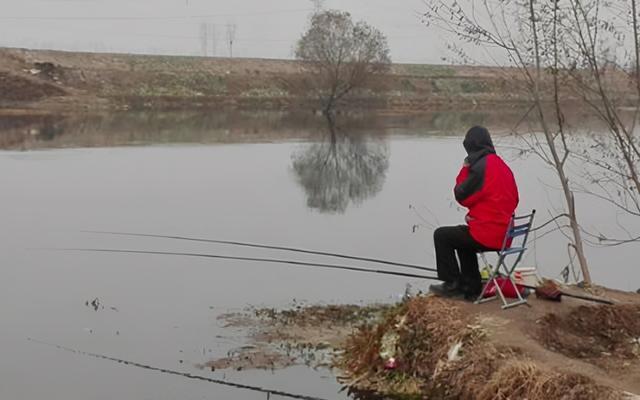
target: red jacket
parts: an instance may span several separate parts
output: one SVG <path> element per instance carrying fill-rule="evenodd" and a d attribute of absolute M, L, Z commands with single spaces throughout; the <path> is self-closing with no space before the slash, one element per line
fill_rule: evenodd
<path fill-rule="evenodd" d="M 512 171 L 503 160 L 493 152 L 488 152 L 473 159 L 471 166 L 465 165 L 458 174 L 454 191 L 456 199 L 461 205 L 469 209 L 466 218 L 471 236 L 478 242 L 486 247 L 494 249 L 501 249 L 510 219 L 519 203 L 518 189 Z"/>

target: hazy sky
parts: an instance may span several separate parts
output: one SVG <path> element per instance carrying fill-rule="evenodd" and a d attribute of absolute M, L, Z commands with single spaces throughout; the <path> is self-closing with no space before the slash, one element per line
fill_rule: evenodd
<path fill-rule="evenodd" d="M 56 49 L 86 51 L 101 51 L 196 55 L 202 54 L 200 35 L 202 22 L 214 23 L 217 38 L 216 55 L 228 55 L 228 48 L 225 44 L 226 25 L 233 22 L 237 27 L 236 42 L 233 56 L 250 57 L 291 58 L 293 45 L 304 29 L 312 6 L 309 0 L 0 0 L 0 46 Z M 394 62 L 422 62 L 437 63 L 446 52 L 440 33 L 420 25 L 418 14 L 424 7 L 422 0 L 327 0 L 324 6 L 351 12 L 355 19 L 365 20 L 380 29 L 387 35 Z M 209 55 L 212 48 L 209 41 Z"/>

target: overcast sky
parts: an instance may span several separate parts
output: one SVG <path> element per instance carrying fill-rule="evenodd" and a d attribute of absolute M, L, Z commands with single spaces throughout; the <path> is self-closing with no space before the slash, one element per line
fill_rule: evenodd
<path fill-rule="evenodd" d="M 206 22 L 214 25 L 217 38 L 216 55 L 228 55 L 228 48 L 225 44 L 226 25 L 233 22 L 237 27 L 236 42 L 233 56 L 277 58 L 292 58 L 294 43 L 304 30 L 312 5 L 309 0 L 0 0 L 0 46 L 60 49 L 64 50 L 128 52 L 162 54 L 201 55 L 201 23 Z M 420 25 L 418 14 L 424 7 L 422 0 L 326 0 L 325 7 L 350 11 L 355 19 L 365 20 L 383 31 L 387 36 L 394 62 L 416 62 L 439 63 L 446 52 L 440 33 Z M 209 40 L 209 56 L 213 50 Z"/>

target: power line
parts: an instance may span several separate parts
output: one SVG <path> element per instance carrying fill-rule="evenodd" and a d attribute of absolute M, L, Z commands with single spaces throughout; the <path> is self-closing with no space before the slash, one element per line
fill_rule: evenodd
<path fill-rule="evenodd" d="M 129 36 L 146 37 L 157 37 L 173 39 L 180 39 L 189 40 L 198 39 L 202 36 L 188 35 L 181 35 L 159 34 L 137 33 L 133 33 L 129 34 L 124 32 L 123 35 Z M 255 38 L 247 37 L 238 37 L 235 41 L 252 42 L 291 42 L 297 40 L 297 38 L 287 39 L 273 39 L 254 37 Z"/>
<path fill-rule="evenodd" d="M 142 33 L 122 33 L 122 35 L 130 36 L 147 37 L 158 37 L 174 39 L 182 39 L 189 40 L 198 39 L 200 36 L 188 35 L 176 35 L 164 34 Z M 296 35 L 296 37 L 289 39 L 274 39 L 258 37 L 239 37 L 235 40 L 246 42 L 291 42 L 299 39 Z M 425 38 L 426 34 L 413 34 L 415 35 L 387 36 L 385 36 L 389 39 Z"/>
<path fill-rule="evenodd" d="M 111 35 L 125 36 L 130 37 L 138 37 L 161 38 L 181 40 L 194 40 L 201 39 L 202 35 L 198 36 L 194 35 L 178 35 L 164 34 L 142 33 L 135 33 L 115 32 Z M 289 43 L 297 41 L 300 38 L 296 36 L 289 39 L 263 38 L 264 37 L 236 37 L 236 42 L 248 42 L 263 43 L 267 42 L 280 43 Z M 426 35 L 415 34 L 417 35 L 405 36 L 387 36 L 387 39 L 392 39 L 415 38 L 423 37 Z"/>
<path fill-rule="evenodd" d="M 32 20 L 38 21 L 49 20 L 76 21 L 74 20 L 87 21 L 129 21 L 152 20 L 164 21 L 169 20 L 199 19 L 206 18 L 214 18 L 223 17 L 227 18 L 236 17 L 259 16 L 296 13 L 311 12 L 313 9 L 291 9 L 289 10 L 283 10 L 247 13 L 210 14 L 175 16 L 159 16 L 155 17 L 151 16 L 77 16 L 1 16 L 0 20 L 15 20 L 19 21 Z"/>

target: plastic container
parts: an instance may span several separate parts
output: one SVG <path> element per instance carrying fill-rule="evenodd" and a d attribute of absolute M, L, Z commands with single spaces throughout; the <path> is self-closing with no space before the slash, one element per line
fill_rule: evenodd
<path fill-rule="evenodd" d="M 537 268 L 533 267 L 523 267 L 521 268 L 517 268 L 514 272 L 514 279 L 517 284 L 529 286 L 538 286 L 539 282 L 537 271 Z"/>

